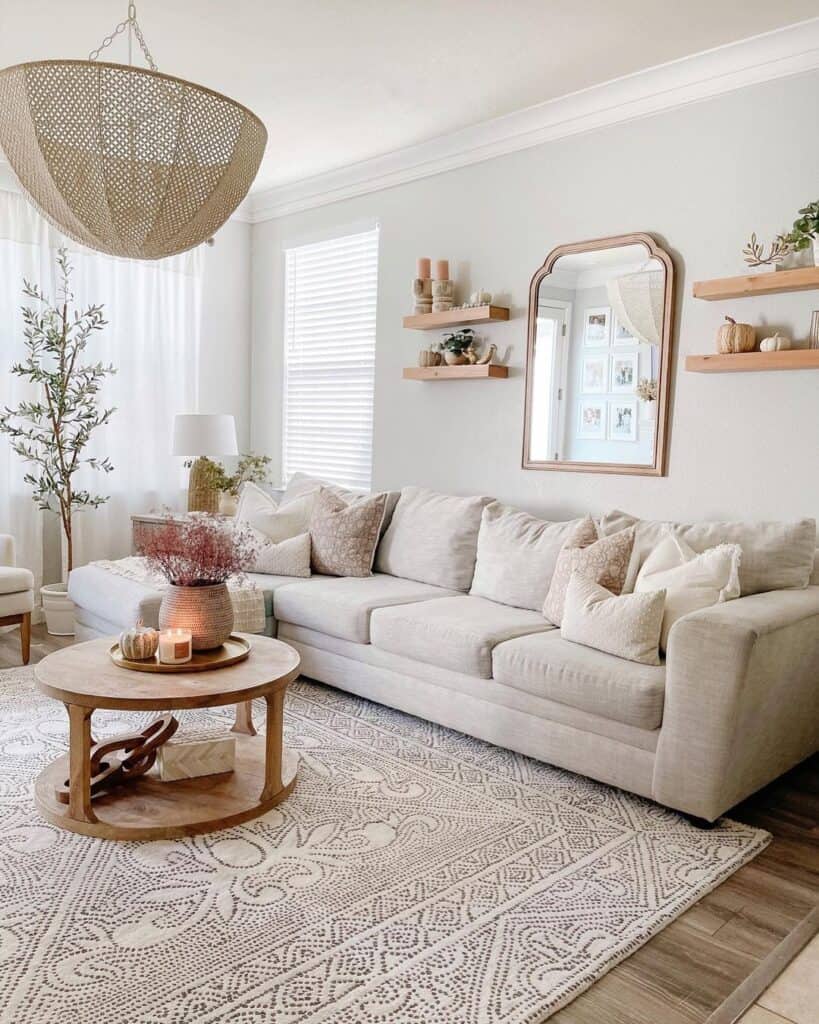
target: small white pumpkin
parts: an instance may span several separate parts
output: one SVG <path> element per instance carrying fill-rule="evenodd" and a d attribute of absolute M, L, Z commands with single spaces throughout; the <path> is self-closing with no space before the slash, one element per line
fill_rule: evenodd
<path fill-rule="evenodd" d="M 159 638 L 158 630 L 148 627 L 144 627 L 141 621 L 131 629 L 121 633 L 119 639 L 120 650 L 125 658 L 129 660 L 143 660 L 154 657 L 158 648 Z"/>
<path fill-rule="evenodd" d="M 774 335 L 761 339 L 759 347 L 761 352 L 768 352 L 788 350 L 791 348 L 791 340 L 786 336 L 776 331 Z"/>

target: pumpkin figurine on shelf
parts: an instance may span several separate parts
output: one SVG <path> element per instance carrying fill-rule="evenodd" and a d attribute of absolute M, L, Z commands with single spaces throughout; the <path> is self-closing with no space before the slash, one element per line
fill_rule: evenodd
<path fill-rule="evenodd" d="M 759 346 L 760 352 L 767 352 L 782 351 L 791 349 L 791 340 L 786 336 L 777 331 L 771 336 L 762 339 Z"/>
<path fill-rule="evenodd" d="M 158 649 L 159 637 L 158 631 L 149 627 L 145 627 L 140 619 L 132 629 L 122 632 L 119 638 L 119 647 L 124 657 L 129 660 L 146 660 L 154 657 Z"/>
<path fill-rule="evenodd" d="M 725 316 L 726 323 L 720 326 L 717 333 L 717 349 L 720 354 L 733 354 L 753 351 L 756 344 L 756 332 L 754 327 L 750 324 L 736 322 L 733 318 Z"/>

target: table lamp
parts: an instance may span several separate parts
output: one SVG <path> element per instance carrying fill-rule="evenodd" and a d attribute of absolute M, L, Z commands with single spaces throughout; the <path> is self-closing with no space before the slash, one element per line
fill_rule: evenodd
<path fill-rule="evenodd" d="M 181 414 L 175 416 L 171 454 L 188 458 L 197 457 L 190 468 L 187 511 L 218 512 L 220 492 L 208 482 L 207 461 L 206 456 L 236 456 L 238 452 L 234 416 L 222 414 Z"/>

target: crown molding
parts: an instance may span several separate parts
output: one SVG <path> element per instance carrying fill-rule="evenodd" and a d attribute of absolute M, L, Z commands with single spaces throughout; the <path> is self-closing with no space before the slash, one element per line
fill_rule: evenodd
<path fill-rule="evenodd" d="M 651 115 L 757 84 L 819 69 L 819 17 L 638 72 L 466 128 L 419 144 L 303 180 L 252 192 L 248 201 L 251 222 L 257 223 L 378 191 L 585 132 Z"/>

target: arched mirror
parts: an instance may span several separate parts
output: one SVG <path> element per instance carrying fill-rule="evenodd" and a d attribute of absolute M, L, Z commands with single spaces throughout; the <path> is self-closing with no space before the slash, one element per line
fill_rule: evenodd
<path fill-rule="evenodd" d="M 636 233 L 555 247 L 531 281 L 529 307 L 523 459 L 523 468 L 654 475 L 664 475 L 672 340 L 674 271 L 670 255 L 647 233 Z"/>

